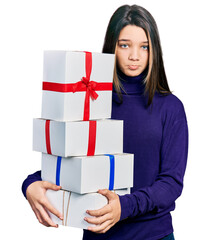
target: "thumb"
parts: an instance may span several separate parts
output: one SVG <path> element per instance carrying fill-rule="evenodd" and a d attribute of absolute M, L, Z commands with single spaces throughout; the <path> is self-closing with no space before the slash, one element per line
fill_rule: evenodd
<path fill-rule="evenodd" d="M 107 189 L 99 189 L 98 192 L 99 193 L 106 197 L 107 197 L 108 201 L 116 199 L 115 198 L 115 193 L 114 193 Z"/>
<path fill-rule="evenodd" d="M 46 189 L 56 190 L 55 191 L 62 189 L 60 188 L 62 187 L 55 184 L 51 183 L 47 181 L 43 181 L 43 187 Z"/>

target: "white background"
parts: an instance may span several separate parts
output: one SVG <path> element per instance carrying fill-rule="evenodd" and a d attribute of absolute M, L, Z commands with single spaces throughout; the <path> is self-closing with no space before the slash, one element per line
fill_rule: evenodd
<path fill-rule="evenodd" d="M 0 126 L 1 142 L 1 196 L 0 200 L 1 228 L 0 235 L 7 239 L 13 239 L 21 237 L 21 239 L 82 239 L 82 229 L 60 227 L 56 229 L 43 227 L 37 220 L 28 203 L 24 198 L 21 192 L 21 184 L 28 174 L 40 169 L 41 161 L 41 154 L 32 151 L 32 118 L 41 116 L 41 98 L 43 50 L 75 50 L 101 52 L 105 33 L 108 22 L 114 11 L 123 4 L 138 4 L 149 10 L 156 20 L 160 34 L 169 86 L 173 92 L 184 104 L 188 120 L 189 132 L 189 148 L 188 163 L 185 177 L 183 194 L 177 201 L 177 206 L 173 216 L 176 240 L 195 239 L 210 239 L 209 233 L 210 215 L 209 205 L 210 201 L 209 174 L 210 169 L 209 144 L 210 131 L 209 98 L 210 79 L 209 68 L 209 47 L 210 39 L 208 33 L 210 20 L 208 2 L 204 0 L 196 1 L 181 1 L 153 0 L 123 1 L 119 0 L 105 1 L 36 0 L 0 1 L 0 72 L 1 85 L 0 102 L 1 122 Z"/>

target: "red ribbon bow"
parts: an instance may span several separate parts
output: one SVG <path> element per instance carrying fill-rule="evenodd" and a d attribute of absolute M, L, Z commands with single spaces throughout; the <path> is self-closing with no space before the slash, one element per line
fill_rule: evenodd
<path fill-rule="evenodd" d="M 72 87 L 73 89 L 73 93 L 74 93 L 81 90 L 82 89 L 86 88 L 86 91 L 88 95 L 93 99 L 91 100 L 96 100 L 98 97 L 98 95 L 95 90 L 97 86 L 97 82 L 93 81 L 89 81 L 91 80 L 86 77 L 83 77 L 80 82 L 75 83 Z"/>

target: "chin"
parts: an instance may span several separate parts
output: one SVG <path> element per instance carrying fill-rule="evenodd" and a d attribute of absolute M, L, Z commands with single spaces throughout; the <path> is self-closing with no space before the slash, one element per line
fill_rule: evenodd
<path fill-rule="evenodd" d="M 125 74 L 128 76 L 134 77 L 139 75 L 142 73 L 139 71 L 133 71 L 129 70 L 128 72 L 127 70 Z"/>

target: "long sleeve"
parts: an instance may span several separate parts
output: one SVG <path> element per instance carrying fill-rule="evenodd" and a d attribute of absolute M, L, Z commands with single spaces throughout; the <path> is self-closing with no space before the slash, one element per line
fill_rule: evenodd
<path fill-rule="evenodd" d="M 165 123 L 163 131 L 162 144 L 161 144 L 159 173 L 156 178 L 156 179 L 152 185 L 141 188 L 131 194 L 120 196 L 121 210 L 121 216 L 120 221 L 128 217 L 134 217 L 138 215 L 142 215 L 146 213 L 151 212 L 158 213 L 167 209 L 168 209 L 181 194 L 183 186 L 183 179 L 186 167 L 187 158 L 188 150 L 188 127 L 186 118 L 184 113 L 183 117 L 171 123 L 171 120 Z"/>
<path fill-rule="evenodd" d="M 40 171 L 36 171 L 36 172 L 27 176 L 27 177 L 24 181 L 22 185 L 22 190 L 23 194 L 25 197 L 26 199 L 26 191 L 28 186 L 32 183 L 36 181 L 40 181 L 42 180 L 41 177 L 41 169 Z"/>

